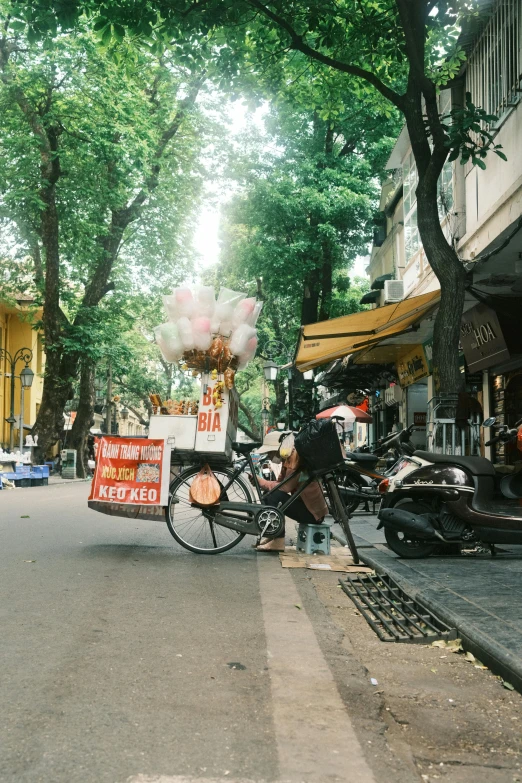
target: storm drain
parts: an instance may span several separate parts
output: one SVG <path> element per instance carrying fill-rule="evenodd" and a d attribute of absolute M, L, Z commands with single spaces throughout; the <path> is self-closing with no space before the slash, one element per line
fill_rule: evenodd
<path fill-rule="evenodd" d="M 343 589 L 381 640 L 387 642 L 428 643 L 441 639 L 449 640 L 457 638 L 457 630 L 448 626 L 436 617 L 424 606 L 406 594 L 389 575 L 357 575 L 353 574 L 346 579 L 339 580 Z"/>

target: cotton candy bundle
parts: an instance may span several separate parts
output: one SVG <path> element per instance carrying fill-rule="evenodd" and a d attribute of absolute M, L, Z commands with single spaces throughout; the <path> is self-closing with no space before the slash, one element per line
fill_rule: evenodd
<path fill-rule="evenodd" d="M 234 329 L 235 328 L 244 323 L 248 323 L 248 319 L 252 317 L 256 303 L 256 298 L 246 298 L 237 304 L 236 308 L 234 309 L 232 321 Z"/>
<path fill-rule="evenodd" d="M 173 294 L 175 301 L 175 309 L 178 317 L 182 317 L 191 318 L 194 312 L 194 300 L 191 289 L 180 287 L 175 289 Z"/>
<path fill-rule="evenodd" d="M 246 348 L 245 352 L 238 357 L 239 358 L 238 369 L 240 370 L 244 369 L 248 364 L 255 356 L 257 348 L 258 342 L 257 336 L 253 336 L 247 341 Z"/>
<path fill-rule="evenodd" d="M 195 349 L 201 351 L 206 351 L 210 348 L 212 341 L 211 333 L 210 329 L 211 325 L 210 318 L 206 317 L 193 318 L 192 325 L 194 344 Z"/>
<path fill-rule="evenodd" d="M 192 322 L 190 321 L 188 317 L 182 317 L 178 319 L 177 324 L 182 344 L 185 351 L 193 350 L 195 346 Z"/>
<path fill-rule="evenodd" d="M 263 301 L 256 302 L 252 312 L 246 321 L 250 326 L 255 327 L 257 323 L 260 314 L 263 306 Z"/>
<path fill-rule="evenodd" d="M 179 315 L 176 298 L 173 294 L 169 296 L 162 296 L 163 303 L 166 313 L 168 319 L 173 322 L 177 321 Z"/>
<path fill-rule="evenodd" d="M 178 326 L 171 322 L 156 327 L 154 331 L 156 340 L 165 361 L 174 363 L 179 361 L 184 351 L 184 346 L 180 337 Z"/>
<path fill-rule="evenodd" d="M 211 319 L 213 317 L 216 305 L 215 296 L 213 287 L 200 285 L 196 287 L 195 306 L 194 317 L 205 317 Z"/>
<path fill-rule="evenodd" d="M 247 324 L 242 324 L 235 329 L 230 340 L 230 349 L 231 353 L 241 359 L 248 351 L 249 341 L 258 336 L 255 329 Z"/>

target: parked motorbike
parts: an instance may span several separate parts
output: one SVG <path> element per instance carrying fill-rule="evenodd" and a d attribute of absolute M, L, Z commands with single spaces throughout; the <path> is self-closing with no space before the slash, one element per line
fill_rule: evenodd
<path fill-rule="evenodd" d="M 375 502 L 381 499 L 378 489 L 380 483 L 384 477 L 391 475 L 398 460 L 404 455 L 410 455 L 414 453 L 415 447 L 411 440 L 414 424 L 407 428 L 380 439 L 374 444 L 371 451 L 366 447 L 361 447 L 351 452 L 347 452 L 344 471 L 339 474 L 339 488 L 346 506 L 350 513 L 354 512 L 362 501 L 371 501 Z M 377 464 L 384 457 L 386 461 L 386 469 L 377 471 Z"/>
<path fill-rule="evenodd" d="M 403 457 L 392 477 L 383 479 L 380 490 L 386 490 L 379 514 L 379 528 L 383 528 L 388 545 L 396 554 L 406 558 L 420 558 L 429 556 L 441 545 L 452 545 L 459 551 L 464 546 L 469 548 L 486 544 L 494 556 L 496 544 L 522 544 L 522 471 L 502 476 L 496 473 L 493 464 L 486 458 L 415 451 L 413 455 Z M 517 441 L 517 446 L 522 449 L 522 418 L 511 430 L 503 426 L 497 435 L 484 445 Z M 483 423 L 484 428 L 493 426 L 497 423 L 493 417 Z"/>

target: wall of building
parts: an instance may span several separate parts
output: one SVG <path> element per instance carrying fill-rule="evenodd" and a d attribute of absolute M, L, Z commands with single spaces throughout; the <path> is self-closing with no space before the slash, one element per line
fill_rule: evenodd
<path fill-rule="evenodd" d="M 25 390 L 23 419 L 26 424 L 33 425 L 41 402 L 43 389 L 43 375 L 45 364 L 45 356 L 42 345 L 41 337 L 33 328 L 34 320 L 40 315 L 30 312 L 26 306 L 11 307 L 0 303 L 0 324 L 2 342 L 1 347 L 5 349 L 14 357 L 18 350 L 28 347 L 33 353 L 32 361 L 28 365 L 35 374 L 31 388 Z M 10 366 L 6 359 L 0 361 L 0 410 L 3 414 L 0 424 L 0 442 L 4 445 L 8 445 L 10 438 L 10 426 L 4 420 L 10 416 L 11 400 L 11 389 Z M 19 416 L 21 398 L 19 377 L 15 377 L 14 410 L 15 416 Z M 20 360 L 17 364 L 15 370 L 15 376 L 19 376 L 20 372 L 25 366 L 24 362 Z M 19 443 L 19 432 L 15 427 L 15 444 Z"/>

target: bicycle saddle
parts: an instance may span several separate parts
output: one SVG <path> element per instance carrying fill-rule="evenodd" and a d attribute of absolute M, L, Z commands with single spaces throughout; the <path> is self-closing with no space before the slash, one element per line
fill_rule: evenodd
<path fill-rule="evenodd" d="M 241 443 L 237 442 L 233 442 L 232 447 L 235 452 L 241 454 L 248 454 L 252 451 L 257 449 L 262 446 L 262 442 Z"/>

